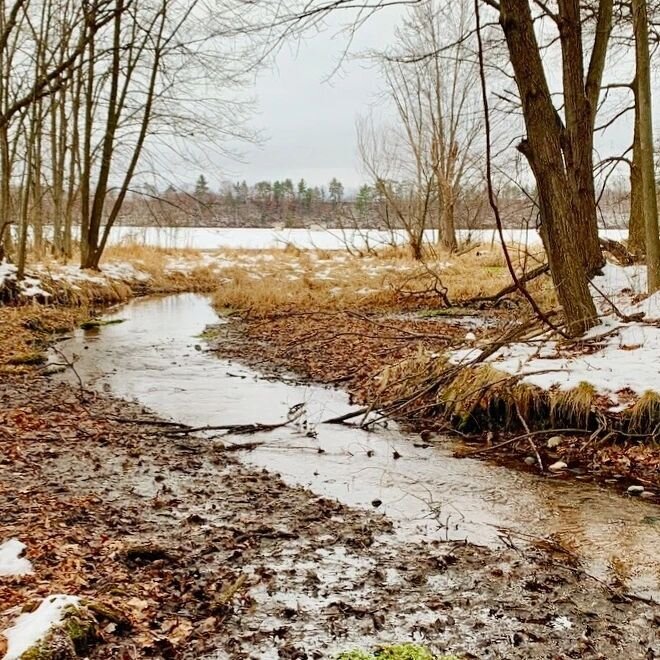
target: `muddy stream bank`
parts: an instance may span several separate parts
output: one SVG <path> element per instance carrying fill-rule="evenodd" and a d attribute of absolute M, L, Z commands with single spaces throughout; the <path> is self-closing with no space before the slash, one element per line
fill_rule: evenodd
<path fill-rule="evenodd" d="M 551 537 L 577 554 L 584 569 L 599 579 L 625 581 L 626 587 L 642 596 L 660 597 L 660 560 L 657 549 L 660 533 L 660 512 L 654 504 L 624 496 L 592 483 L 545 478 L 474 459 L 454 458 L 451 438 L 425 446 L 418 439 L 391 428 L 369 433 L 346 427 L 320 424 L 322 420 L 352 410 L 343 391 L 266 379 L 257 372 L 208 353 L 200 333 L 219 320 L 206 297 L 189 293 L 165 297 L 137 300 L 107 315 L 107 320 L 124 319 L 119 323 L 75 332 L 75 336 L 58 344 L 86 385 L 136 401 L 163 416 L 193 426 L 281 422 L 293 405 L 305 403 L 305 422 L 261 434 L 227 438 L 232 442 L 264 442 L 253 450 L 237 452 L 242 462 L 279 473 L 284 480 L 353 506 L 376 510 L 394 521 L 401 537 L 407 540 L 462 539 L 493 547 L 501 546 L 508 535 L 520 544 L 528 537 Z M 77 380 L 70 370 L 63 378 Z"/>

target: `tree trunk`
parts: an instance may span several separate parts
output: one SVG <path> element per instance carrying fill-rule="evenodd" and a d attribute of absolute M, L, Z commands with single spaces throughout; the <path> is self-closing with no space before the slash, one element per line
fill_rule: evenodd
<path fill-rule="evenodd" d="M 630 171 L 630 205 L 628 235 L 628 250 L 638 258 L 645 254 L 645 230 L 642 174 L 640 164 L 640 139 L 637 94 L 637 85 L 635 80 L 633 87 L 635 98 L 635 110 L 634 133 L 632 161 Z"/>
<path fill-rule="evenodd" d="M 439 224 L 439 243 L 440 247 L 449 252 L 454 252 L 457 248 L 457 243 L 455 227 L 455 206 L 453 196 L 448 199 L 443 196 L 441 203 L 441 208 Z"/>
<path fill-rule="evenodd" d="M 0 247 L 3 249 L 4 257 L 11 257 L 14 251 L 11 229 L 11 225 L 13 212 L 13 208 L 11 193 L 11 160 L 7 129 L 7 127 L 0 127 L 0 229 L 4 230 L 0 236 Z"/>
<path fill-rule="evenodd" d="M 500 0 L 500 20 L 505 36 L 521 100 L 527 136 L 519 146 L 520 151 L 527 157 L 536 180 L 546 249 L 553 280 L 559 301 L 563 308 L 568 332 L 572 335 L 579 335 L 597 324 L 597 313 L 590 292 L 584 261 L 581 255 L 583 235 L 582 227 L 576 226 L 575 219 L 580 213 L 575 197 L 576 185 L 569 180 L 570 176 L 566 169 L 562 147 L 563 126 L 553 104 L 544 71 L 528 0 Z"/>
<path fill-rule="evenodd" d="M 596 108 L 591 108 L 586 89 L 579 0 L 560 0 L 558 4 L 559 12 L 559 28 L 562 56 L 565 125 L 565 129 L 561 137 L 569 184 L 576 211 L 575 224 L 576 239 L 581 245 L 580 255 L 587 274 L 591 276 L 603 267 L 604 261 L 598 238 L 597 210 L 593 172 L 593 122 Z"/>
<path fill-rule="evenodd" d="M 637 116 L 639 120 L 639 151 L 643 196 L 648 292 L 653 293 L 660 288 L 660 242 L 658 222 L 658 213 L 654 171 L 651 82 L 650 73 L 650 59 L 648 35 L 647 8 L 646 0 L 632 0 L 635 35 L 636 73 L 637 86 L 636 105 L 638 109 Z"/>

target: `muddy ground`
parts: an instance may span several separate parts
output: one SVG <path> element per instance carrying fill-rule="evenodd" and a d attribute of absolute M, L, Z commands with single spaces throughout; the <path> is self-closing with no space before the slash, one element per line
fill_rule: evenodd
<path fill-rule="evenodd" d="M 327 658 L 342 650 L 387 641 L 418 640 L 437 652 L 449 651 L 468 658 L 660 658 L 660 607 L 624 595 L 584 575 L 569 557 L 547 549 L 514 547 L 496 551 L 457 543 L 412 544 L 397 536 L 383 517 L 354 510 L 283 483 L 277 475 L 252 471 L 238 463 L 220 439 L 171 439 L 147 412 L 132 404 L 89 393 L 82 402 L 79 390 L 33 374 L 5 376 L 0 383 L 0 540 L 16 537 L 27 544 L 35 575 L 0 579 L 0 629 L 5 628 L 19 609 L 39 597 L 55 593 L 76 594 L 112 607 L 113 615 L 99 616 L 98 641 L 89 651 L 89 658 Z"/>
<path fill-rule="evenodd" d="M 479 340 L 489 336 L 509 318 L 510 310 L 466 310 L 456 315 L 441 315 L 434 318 L 418 318 L 411 314 L 359 314 L 349 311 L 296 313 L 257 317 L 234 315 L 215 329 L 214 351 L 221 357 L 237 360 L 276 378 L 285 374 L 346 389 L 355 404 L 368 404 L 383 394 L 375 377 L 384 367 L 412 357 L 421 349 L 440 354 L 464 344 L 466 333 L 470 332 Z M 564 477 L 592 478 L 602 483 L 645 486 L 648 499 L 660 502 L 660 454 L 656 445 L 641 438 L 615 438 L 609 434 L 605 442 L 589 433 L 576 435 L 564 434 L 560 445 L 548 449 L 545 441 L 556 434 L 551 431 L 538 435 L 533 452 L 526 435 L 518 442 L 506 442 L 513 434 L 484 433 L 466 435 L 455 431 L 444 419 L 419 417 L 405 421 L 407 427 L 425 434 L 429 431 L 455 434 L 466 442 L 461 454 L 479 456 L 521 469 L 537 472 L 539 455 L 545 468 L 558 461 L 564 461 L 569 468 Z"/>

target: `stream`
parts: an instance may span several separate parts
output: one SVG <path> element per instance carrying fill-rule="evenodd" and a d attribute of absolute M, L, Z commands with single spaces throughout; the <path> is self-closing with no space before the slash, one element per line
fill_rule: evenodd
<path fill-rule="evenodd" d="M 269 379 L 237 363 L 219 359 L 208 351 L 200 335 L 208 325 L 220 323 L 207 297 L 191 293 L 136 300 L 105 316 L 106 320 L 123 319 L 120 323 L 79 331 L 58 345 L 58 350 L 75 362 L 75 371 L 86 385 L 126 399 L 134 399 L 163 417 L 194 426 L 282 422 L 293 405 L 305 403 L 305 422 L 254 435 L 227 437 L 227 442 L 264 442 L 255 449 L 236 453 L 247 464 L 279 473 L 286 482 L 304 485 L 317 494 L 335 498 L 348 505 L 369 508 L 390 517 L 407 539 L 465 539 L 481 545 L 499 545 L 507 535 L 518 544 L 531 537 L 551 537 L 578 555 L 583 567 L 598 578 L 623 580 L 629 589 L 644 596 L 660 597 L 660 560 L 657 549 L 660 538 L 660 510 L 652 503 L 625 496 L 591 482 L 544 477 L 475 459 L 453 457 L 453 439 L 423 447 L 418 438 L 391 428 L 368 432 L 346 426 L 326 425 L 320 421 L 352 410 L 344 391 Z M 77 383 L 76 377 L 69 369 L 62 377 Z"/>

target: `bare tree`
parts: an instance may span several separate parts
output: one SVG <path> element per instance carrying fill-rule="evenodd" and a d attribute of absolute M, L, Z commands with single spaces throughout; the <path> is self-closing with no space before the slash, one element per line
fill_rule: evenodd
<path fill-rule="evenodd" d="M 654 171 L 651 82 L 647 8 L 646 0 L 632 0 L 635 43 L 636 81 L 635 87 L 636 131 L 638 135 L 637 152 L 640 171 L 641 191 L 641 207 L 643 211 L 645 234 L 645 248 L 647 268 L 648 288 L 649 293 L 653 293 L 660 288 L 660 245 L 656 185 Z"/>
<path fill-rule="evenodd" d="M 476 101 L 476 70 L 474 56 L 468 51 L 467 36 L 471 29 L 472 18 L 468 5 L 462 1 L 445 8 L 433 0 L 425 0 L 422 4 L 410 10 L 408 19 L 398 34 L 397 44 L 385 55 L 386 68 L 394 68 L 387 76 L 390 87 L 402 87 L 405 80 L 412 80 L 419 86 L 423 102 L 418 106 L 419 119 L 430 135 L 430 162 L 434 164 L 434 172 L 437 191 L 438 245 L 451 252 L 457 247 L 455 212 L 465 178 L 470 168 L 474 168 L 474 144 L 482 130 L 480 109 Z"/>
<path fill-rule="evenodd" d="M 593 44 L 586 71 L 584 65 L 583 18 L 578 0 L 558 0 L 556 12 L 543 3 L 538 4 L 540 15 L 535 16 L 528 0 L 483 0 L 497 11 L 518 90 L 526 134 L 517 147 L 525 156 L 535 177 L 542 223 L 541 230 L 559 300 L 563 307 L 569 332 L 577 335 L 597 323 L 596 310 L 589 291 L 588 279 L 603 263 L 598 237 L 593 161 L 593 136 L 612 19 L 612 0 L 600 0 L 596 12 L 596 26 Z M 535 26 L 538 17 L 556 27 L 562 62 L 562 112 L 555 106 L 542 56 L 543 50 Z M 474 8 L 479 11 L 479 0 Z"/>

